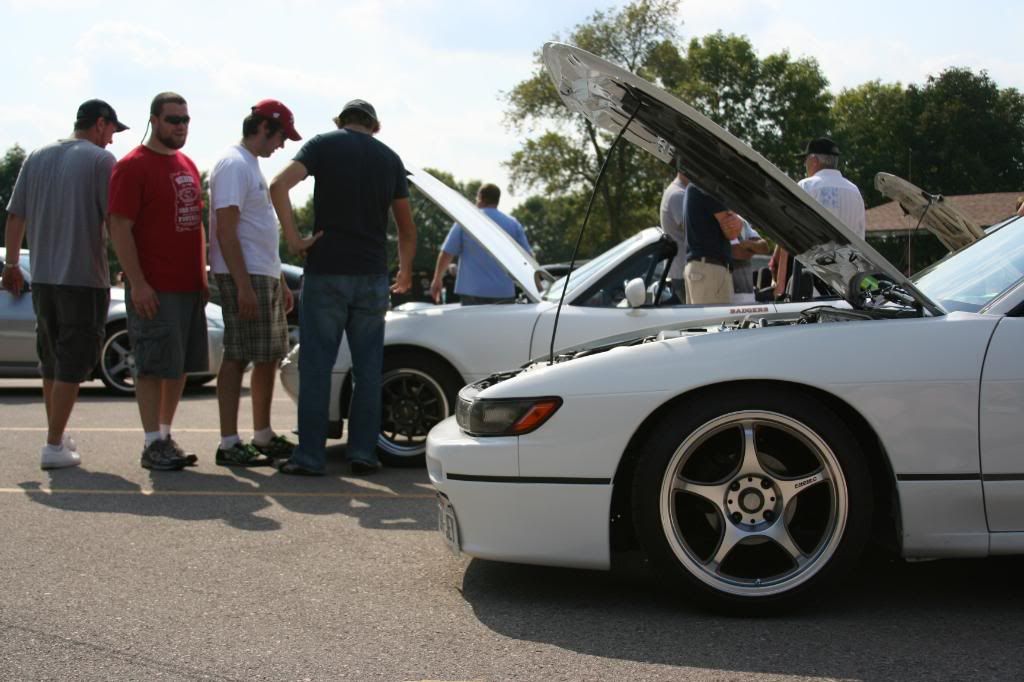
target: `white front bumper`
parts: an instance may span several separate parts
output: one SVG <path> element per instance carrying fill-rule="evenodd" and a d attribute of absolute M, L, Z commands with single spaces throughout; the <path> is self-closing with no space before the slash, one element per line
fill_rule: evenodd
<path fill-rule="evenodd" d="M 610 566 L 609 517 L 612 489 L 611 481 L 581 483 L 559 478 L 527 478 L 518 476 L 518 438 L 474 438 L 460 431 L 453 416 L 432 428 L 427 439 L 426 462 L 432 484 L 452 503 L 458 522 L 462 553 L 481 558 L 521 563 L 607 570 Z"/>

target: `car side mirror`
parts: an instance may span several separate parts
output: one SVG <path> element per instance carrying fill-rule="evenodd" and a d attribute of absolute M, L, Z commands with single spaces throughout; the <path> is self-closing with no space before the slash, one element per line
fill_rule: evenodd
<path fill-rule="evenodd" d="M 636 308 L 641 307 L 646 303 L 647 295 L 647 291 L 645 283 L 642 278 L 633 278 L 625 285 L 625 296 L 628 303 L 631 308 Z"/>

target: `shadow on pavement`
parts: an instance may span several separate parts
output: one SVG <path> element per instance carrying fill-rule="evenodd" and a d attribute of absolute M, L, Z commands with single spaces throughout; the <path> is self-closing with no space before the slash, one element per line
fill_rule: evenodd
<path fill-rule="evenodd" d="M 80 389 L 79 396 L 76 403 L 89 403 L 102 404 L 109 403 L 134 405 L 134 396 L 114 393 L 98 383 L 83 385 Z M 23 405 L 37 403 L 42 406 L 42 382 L 38 380 L 37 385 L 25 386 L 3 387 L 0 391 L 0 405 Z M 200 386 L 186 386 L 181 401 L 208 399 L 216 396 L 216 387 L 208 385 Z M 249 396 L 249 387 L 242 387 L 242 397 Z M 41 424 L 45 425 L 45 418 L 42 418 Z"/>
<path fill-rule="evenodd" d="M 27 481 L 18 484 L 34 502 L 58 509 L 81 512 L 133 514 L 140 516 L 158 516 L 186 521 L 221 520 L 232 527 L 248 531 L 272 531 L 282 529 L 282 522 L 257 513 L 276 504 L 292 512 L 324 516 L 338 514 L 356 518 L 366 528 L 436 531 L 436 510 L 425 472 L 421 470 L 384 469 L 371 477 L 357 478 L 348 477 L 343 445 L 328 448 L 328 472 L 324 477 L 301 477 L 282 475 L 270 467 L 250 468 L 225 468 L 217 473 L 206 473 L 192 468 L 171 472 L 150 471 L 151 493 L 137 483 L 115 474 L 90 470 L 86 467 L 50 471 L 48 491 L 40 481 Z"/>
<path fill-rule="evenodd" d="M 477 560 L 470 561 L 463 582 L 463 595 L 483 625 L 506 637 L 553 645 L 588 655 L 639 662 L 743 672 L 862 679 L 1020 679 L 1022 665 L 1019 650 L 1024 635 L 1022 575 L 1024 559 L 1018 557 L 980 560 L 954 560 L 909 564 L 896 559 L 865 559 L 859 573 L 834 597 L 782 618 L 741 618 L 710 614 L 674 597 L 644 570 L 604 572 L 522 566 Z"/>

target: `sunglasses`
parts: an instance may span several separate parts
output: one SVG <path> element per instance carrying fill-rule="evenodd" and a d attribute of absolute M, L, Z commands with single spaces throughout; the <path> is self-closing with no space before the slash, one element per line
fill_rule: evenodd
<path fill-rule="evenodd" d="M 183 124 L 187 125 L 191 121 L 190 116 L 186 115 L 182 116 L 172 115 L 167 115 L 162 118 L 163 121 L 171 125 L 179 125 Z"/>

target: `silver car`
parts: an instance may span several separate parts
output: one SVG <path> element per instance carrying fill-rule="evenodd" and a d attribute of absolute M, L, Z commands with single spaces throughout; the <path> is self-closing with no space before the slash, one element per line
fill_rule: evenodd
<path fill-rule="evenodd" d="M 26 281 L 26 290 L 18 297 L 5 290 L 0 290 L 0 378 L 39 378 L 35 328 L 36 323 L 31 294 L 31 277 L 28 251 L 23 251 L 19 262 Z M 111 296 L 106 325 L 106 334 L 100 362 L 94 370 L 93 378 L 99 378 L 112 392 L 128 395 L 134 394 L 134 380 L 132 374 L 133 358 L 127 330 L 126 316 L 125 289 L 114 287 L 111 291 Z M 205 310 L 208 330 L 210 372 L 189 376 L 188 385 L 204 384 L 215 378 L 223 356 L 223 320 L 219 306 L 207 303 Z M 4 259 L 0 255 L 0 266 Z"/>

